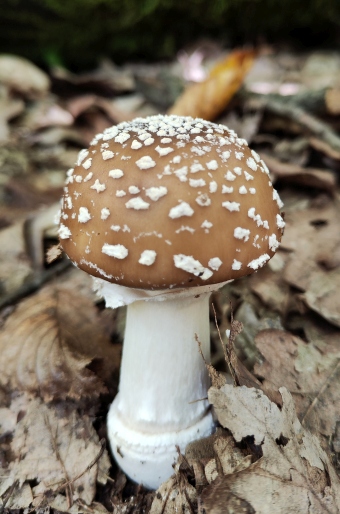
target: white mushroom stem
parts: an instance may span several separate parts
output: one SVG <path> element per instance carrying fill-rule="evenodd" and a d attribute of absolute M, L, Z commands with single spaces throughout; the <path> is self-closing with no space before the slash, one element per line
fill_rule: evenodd
<path fill-rule="evenodd" d="M 198 295 L 193 287 L 193 296 L 183 297 L 169 293 L 165 301 L 138 301 L 128 306 L 119 391 L 110 409 L 108 419 L 108 435 L 114 456 L 125 473 L 134 480 L 150 488 L 156 488 L 173 473 L 172 465 L 177 457 L 176 444 L 183 452 L 190 441 L 209 435 L 213 429 L 213 421 L 206 398 L 209 384 L 209 379 L 205 365 L 199 352 L 195 334 L 201 343 L 203 353 L 208 363 L 210 359 L 209 306 L 210 291 Z"/>

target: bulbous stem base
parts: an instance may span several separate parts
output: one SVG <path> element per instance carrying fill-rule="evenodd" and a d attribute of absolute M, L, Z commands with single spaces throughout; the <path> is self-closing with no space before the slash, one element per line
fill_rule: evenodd
<path fill-rule="evenodd" d="M 207 390 L 209 386 L 209 379 L 205 364 L 199 351 L 196 335 L 201 345 L 202 352 L 207 362 L 210 360 L 209 305 L 210 292 L 188 297 L 179 297 L 175 295 L 164 301 L 138 301 L 128 306 L 119 391 L 110 409 L 108 420 L 108 435 L 114 456 L 125 473 L 134 480 L 150 488 L 156 488 L 173 473 L 172 465 L 177 457 L 176 445 L 184 452 L 186 446 L 190 441 L 209 435 L 212 431 L 214 426 L 207 399 Z"/>

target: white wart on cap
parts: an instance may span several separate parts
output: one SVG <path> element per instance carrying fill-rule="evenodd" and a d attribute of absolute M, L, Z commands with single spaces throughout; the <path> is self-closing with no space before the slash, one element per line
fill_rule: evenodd
<path fill-rule="evenodd" d="M 129 287 L 151 289 L 192 286 L 224 282 L 256 271 L 272 257 L 280 242 L 284 225 L 280 212 L 281 202 L 269 179 L 267 167 L 255 152 L 250 150 L 246 142 L 226 127 L 202 120 L 185 117 L 159 115 L 146 118 L 140 118 L 111 127 L 95 137 L 89 148 L 80 152 L 76 166 L 68 174 L 63 198 L 59 235 L 62 247 L 76 265 L 94 276 Z"/>

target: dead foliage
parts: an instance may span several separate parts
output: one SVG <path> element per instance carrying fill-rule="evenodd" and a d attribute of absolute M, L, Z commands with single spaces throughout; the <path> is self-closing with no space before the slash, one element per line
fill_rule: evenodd
<path fill-rule="evenodd" d="M 37 394 L 46 401 L 66 399 L 96 398 L 107 391 L 104 383 L 119 364 L 119 348 L 111 344 L 107 335 L 100 325 L 100 321 L 94 306 L 89 300 L 66 289 L 56 288 L 43 290 L 30 299 L 24 300 L 6 322 L 0 338 L 0 349 L 2 357 L 0 363 L 0 383 L 11 390 L 15 389 Z M 96 362 L 96 374 L 88 367 Z"/>
<path fill-rule="evenodd" d="M 264 47 L 255 50 L 226 51 L 217 45 L 197 45 L 182 52 L 174 62 L 117 66 L 105 60 L 95 70 L 78 75 L 58 68 L 46 73 L 17 56 L 0 56 L 0 321 L 0 509 L 6 512 L 48 512 L 136 514 L 185 512 L 189 514 L 266 513 L 317 513 L 336 513 L 340 511 L 339 480 L 336 472 L 340 470 L 339 366 L 340 308 L 340 214 L 338 180 L 340 167 L 339 106 L 340 73 L 338 52 L 301 54 Z M 54 219 L 67 168 L 72 167 L 81 148 L 107 126 L 139 116 L 156 114 L 160 111 L 202 117 L 224 123 L 248 140 L 269 166 L 272 180 L 284 201 L 286 228 L 280 249 L 267 266 L 250 277 L 225 286 L 222 292 L 214 293 L 211 314 L 212 361 L 206 363 L 213 382 L 208 396 L 218 420 L 218 429 L 211 437 L 191 443 L 179 457 L 172 477 L 153 493 L 129 481 L 111 460 L 107 449 L 105 419 L 109 403 L 116 392 L 125 311 L 102 310 L 85 275 L 78 270 L 67 270 L 70 263 L 59 254 Z"/>

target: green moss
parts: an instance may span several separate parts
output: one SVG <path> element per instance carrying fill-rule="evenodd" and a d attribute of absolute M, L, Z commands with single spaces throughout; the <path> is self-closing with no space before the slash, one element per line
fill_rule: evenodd
<path fill-rule="evenodd" d="M 0 51 L 21 54 L 41 64 L 61 63 L 74 69 L 93 67 L 101 56 L 108 56 L 117 62 L 136 59 L 152 60 L 170 57 L 182 46 L 200 37 L 208 36 L 233 45 L 256 42 L 261 36 L 272 42 L 281 41 L 305 44 L 311 40 L 318 46 L 336 42 L 340 21 L 340 0 L 222 0 L 124 0 L 1 0 L 0 19 Z"/>

